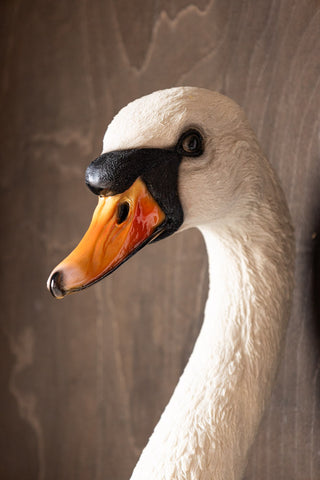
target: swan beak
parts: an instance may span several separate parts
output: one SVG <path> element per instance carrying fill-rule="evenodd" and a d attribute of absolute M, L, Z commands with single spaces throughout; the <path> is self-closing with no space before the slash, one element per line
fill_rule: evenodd
<path fill-rule="evenodd" d="M 55 298 L 62 298 L 66 295 L 83 289 L 95 283 L 112 272 L 141 248 L 152 241 L 162 233 L 165 215 L 150 193 L 142 180 L 138 178 L 129 189 L 122 193 L 111 196 L 100 196 L 89 228 L 78 245 L 65 260 L 60 263 L 51 273 L 48 280 L 47 287 Z"/>

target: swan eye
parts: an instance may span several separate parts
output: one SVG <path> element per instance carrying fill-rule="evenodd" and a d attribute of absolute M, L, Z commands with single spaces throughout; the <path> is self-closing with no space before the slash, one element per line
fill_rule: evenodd
<path fill-rule="evenodd" d="M 198 131 L 194 130 L 189 130 L 182 135 L 178 143 L 177 148 L 178 152 L 185 156 L 195 156 L 193 157 L 200 156 L 203 152 L 203 140 L 201 135 Z"/>

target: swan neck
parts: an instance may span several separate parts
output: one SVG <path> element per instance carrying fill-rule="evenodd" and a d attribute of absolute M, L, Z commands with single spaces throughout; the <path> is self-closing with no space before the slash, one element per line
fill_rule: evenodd
<path fill-rule="evenodd" d="M 292 227 L 279 230 L 279 221 L 269 222 L 267 231 L 256 226 L 254 232 L 248 227 L 245 234 L 240 231 L 227 230 L 218 234 L 212 226 L 201 228 L 208 252 L 210 284 L 203 325 L 188 363 L 169 402 L 132 475 L 132 480 L 199 480 L 239 480 L 243 474 L 249 449 L 254 439 L 274 379 L 289 312 L 292 283 Z M 287 218 L 285 224 L 291 224 Z"/>

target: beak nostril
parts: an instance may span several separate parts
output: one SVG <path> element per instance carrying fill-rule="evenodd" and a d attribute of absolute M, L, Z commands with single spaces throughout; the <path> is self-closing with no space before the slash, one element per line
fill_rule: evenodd
<path fill-rule="evenodd" d="M 130 207 L 130 206 L 128 202 L 124 202 L 124 203 L 119 204 L 117 210 L 117 222 L 119 225 L 124 222 L 127 218 L 129 213 Z"/>
<path fill-rule="evenodd" d="M 53 273 L 49 281 L 49 286 L 51 294 L 56 298 L 63 298 L 66 294 L 67 292 L 63 289 L 62 285 L 62 281 L 63 277 L 62 272 L 56 271 L 58 272 Z"/>

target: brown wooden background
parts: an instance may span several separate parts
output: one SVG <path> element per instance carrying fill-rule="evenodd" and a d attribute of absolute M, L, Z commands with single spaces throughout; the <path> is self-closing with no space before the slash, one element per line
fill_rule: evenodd
<path fill-rule="evenodd" d="M 200 327 L 207 290 L 207 264 L 203 242 L 198 232 L 190 231 L 147 248 L 108 279 L 90 289 L 59 302 L 52 299 L 44 288 L 48 272 L 78 241 L 88 225 L 96 200 L 84 185 L 84 168 L 100 151 L 104 129 L 118 109 L 133 99 L 157 89 L 179 85 L 193 85 L 216 89 L 242 104 L 265 150 L 281 177 L 295 223 L 298 250 L 295 300 L 283 360 L 273 398 L 253 448 L 245 478 L 249 480 L 318 480 L 320 476 L 320 339 L 319 300 L 320 250 L 320 2 L 316 0 L 193 0 L 117 0 L 53 0 L 41 1 L 1 0 L 1 36 L 1 185 L 3 196 L 1 226 L 2 283 L 1 287 L 0 480 L 126 480 L 129 476 L 182 371 Z"/>

